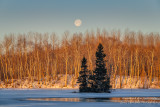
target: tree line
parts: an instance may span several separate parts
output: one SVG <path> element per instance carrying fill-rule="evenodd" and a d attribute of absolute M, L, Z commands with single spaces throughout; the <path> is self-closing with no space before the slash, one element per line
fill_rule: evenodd
<path fill-rule="evenodd" d="M 157 33 L 151 33 L 145 34 L 141 32 L 134 32 L 126 30 L 123 34 L 119 31 L 114 31 L 108 32 L 105 30 L 102 31 L 98 30 L 95 32 L 78 33 L 70 34 L 69 32 L 65 32 L 62 36 L 62 38 L 60 41 L 55 33 L 50 34 L 46 33 L 35 33 L 31 32 L 26 34 L 11 34 L 5 35 L 4 39 L 0 43 L 0 86 L 2 81 L 7 85 L 12 84 L 17 80 L 22 80 L 27 79 L 31 82 L 38 81 L 39 84 L 46 84 L 51 80 L 58 80 L 60 77 L 57 75 L 64 75 L 65 79 L 65 83 L 64 88 L 68 83 L 68 75 L 71 75 L 73 78 L 72 83 L 73 87 L 76 83 L 75 81 L 79 76 L 79 72 L 81 69 L 81 59 L 85 56 L 88 61 L 88 68 L 93 75 L 93 71 L 96 66 L 95 61 L 96 57 L 95 56 L 96 48 L 100 42 L 104 47 L 104 53 L 108 55 L 105 57 L 106 63 L 107 73 L 110 77 L 112 86 L 112 88 L 122 88 L 125 84 L 131 86 L 137 84 L 143 84 L 138 86 L 140 88 L 150 88 L 153 84 L 160 87 L 160 35 Z M 116 83 L 117 78 L 120 80 Z M 141 83 L 137 82 L 141 79 Z M 134 79 L 136 81 L 131 81 Z"/>

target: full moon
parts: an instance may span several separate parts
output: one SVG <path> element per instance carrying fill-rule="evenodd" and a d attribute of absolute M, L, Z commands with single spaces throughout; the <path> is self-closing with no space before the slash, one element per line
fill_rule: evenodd
<path fill-rule="evenodd" d="M 81 26 L 82 22 L 80 19 L 76 19 L 74 23 L 76 27 L 77 25 L 77 27 Z"/>

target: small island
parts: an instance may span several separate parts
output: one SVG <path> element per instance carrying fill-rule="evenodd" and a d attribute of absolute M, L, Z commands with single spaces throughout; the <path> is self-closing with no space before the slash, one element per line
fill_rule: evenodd
<path fill-rule="evenodd" d="M 110 85 L 110 78 L 108 73 L 107 75 L 107 70 L 105 66 L 105 62 L 106 62 L 104 59 L 106 55 L 104 53 L 102 44 L 100 43 L 98 46 L 98 48 L 96 52 L 96 66 L 95 70 L 92 71 L 88 70 L 87 65 L 87 59 L 84 57 L 83 56 L 81 67 L 81 71 L 79 73 L 78 81 L 77 81 L 79 84 L 79 92 L 91 92 L 100 93 L 105 92 L 110 93 L 110 90 L 109 90 L 111 86 Z"/>

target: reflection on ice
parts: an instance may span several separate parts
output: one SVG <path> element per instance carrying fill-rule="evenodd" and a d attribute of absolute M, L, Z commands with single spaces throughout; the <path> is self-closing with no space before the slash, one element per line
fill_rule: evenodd
<path fill-rule="evenodd" d="M 110 98 L 34 98 L 28 99 L 26 100 L 41 101 L 55 101 L 70 102 L 114 102 L 129 103 L 160 103 L 160 97 L 112 97 Z"/>
<path fill-rule="evenodd" d="M 32 98 L 30 99 L 26 99 L 28 100 L 41 101 L 58 101 L 71 102 L 80 102 L 80 99 L 82 98 Z"/>

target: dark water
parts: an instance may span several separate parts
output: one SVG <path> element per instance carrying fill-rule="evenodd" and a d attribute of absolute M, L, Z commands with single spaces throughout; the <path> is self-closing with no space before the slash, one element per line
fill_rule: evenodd
<path fill-rule="evenodd" d="M 110 98 L 34 98 L 28 99 L 26 100 L 41 101 L 54 101 L 69 102 L 114 102 L 129 103 L 160 103 L 160 97 L 112 97 Z"/>

